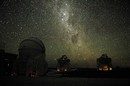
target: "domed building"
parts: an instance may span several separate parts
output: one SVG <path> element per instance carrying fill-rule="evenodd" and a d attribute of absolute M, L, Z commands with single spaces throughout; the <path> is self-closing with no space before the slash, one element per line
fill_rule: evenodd
<path fill-rule="evenodd" d="M 37 38 L 33 37 L 29 38 L 24 40 L 20 43 L 18 51 L 19 51 L 18 60 L 18 73 L 21 74 L 26 74 L 28 76 L 33 75 L 31 74 L 36 75 L 44 75 L 46 73 L 47 69 L 47 63 L 45 59 L 46 56 L 45 51 L 45 47 L 42 41 Z"/>

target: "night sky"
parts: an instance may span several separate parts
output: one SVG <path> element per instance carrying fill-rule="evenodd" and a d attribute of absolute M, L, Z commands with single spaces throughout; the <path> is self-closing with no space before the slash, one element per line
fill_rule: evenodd
<path fill-rule="evenodd" d="M 46 57 L 49 65 L 51 66 L 56 64 L 56 59 L 60 57 L 65 54 L 70 58 L 73 66 L 88 67 L 96 67 L 96 59 L 102 55 L 100 54 L 106 53 L 112 58 L 112 62 L 114 66 L 121 66 L 130 67 L 130 40 L 130 26 L 129 22 L 128 1 L 126 0 L 0 0 L 0 48 L 6 50 L 6 52 L 14 53 L 18 54 L 18 47 L 20 42 L 25 39 L 29 37 L 36 37 L 42 40 L 46 48 Z"/>

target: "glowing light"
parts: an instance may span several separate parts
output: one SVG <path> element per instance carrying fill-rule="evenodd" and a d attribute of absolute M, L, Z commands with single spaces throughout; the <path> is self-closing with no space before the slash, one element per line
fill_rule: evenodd
<path fill-rule="evenodd" d="M 60 70 L 61 69 L 57 69 L 58 73 Z"/>
<path fill-rule="evenodd" d="M 112 70 L 111 66 L 109 69 L 110 70 Z"/>
<path fill-rule="evenodd" d="M 67 71 L 67 69 L 64 69 L 64 71 Z"/>
<path fill-rule="evenodd" d="M 126 0 L 122 0 L 119 5 L 116 1 L 116 6 L 114 1 L 114 3 L 110 1 L 105 0 L 105 2 L 99 2 L 99 0 L 95 0 L 93 4 L 93 0 L 75 0 L 31 0 L 31 4 L 28 0 L 21 1 L 23 0 L 17 0 L 17 3 L 13 0 L 3 0 L 1 1 L 6 1 L 1 5 L 0 22 L 0 40 L 1 38 L 0 45 L 1 43 L 0 48 L 4 45 L 6 45 L 5 50 L 6 50 L 11 53 L 17 53 L 18 46 L 21 41 L 26 38 L 31 37 L 37 37 L 42 40 L 45 44 L 46 47 L 47 59 L 51 60 L 48 62 L 51 63 L 57 61 L 53 59 L 60 57 L 59 56 L 64 53 L 70 55 L 70 56 L 74 63 L 76 63 L 80 60 L 85 60 L 82 58 L 84 58 L 88 59 L 85 61 L 89 64 L 93 63 L 91 61 L 95 60 L 98 56 L 104 52 L 106 52 L 110 54 L 115 59 L 116 59 L 117 63 L 123 65 L 130 65 L 129 59 L 128 46 L 129 30 L 128 26 L 129 26 L 127 22 L 128 20 L 127 14 L 129 14 L 128 12 L 127 2 Z M 124 60 L 120 61 L 123 56 Z M 50 45 L 54 46 L 51 49 Z M 95 66 L 96 62 L 95 61 L 95 65 L 89 65 L 91 66 Z M 14 6 L 13 5 L 15 4 L 15 8 L 13 8 Z M 79 63 L 79 65 L 81 64 L 83 63 Z M 80 53 L 80 55 L 77 54 Z M 107 5 L 108 7 L 105 6 Z"/>

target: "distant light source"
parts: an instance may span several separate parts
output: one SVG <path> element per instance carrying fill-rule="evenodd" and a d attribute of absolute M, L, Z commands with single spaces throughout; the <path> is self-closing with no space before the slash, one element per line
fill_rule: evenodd
<path fill-rule="evenodd" d="M 6 64 L 9 66 L 11 64 Z"/>
<path fill-rule="evenodd" d="M 67 69 L 64 69 L 64 71 L 67 71 Z"/>
<path fill-rule="evenodd" d="M 58 73 L 60 70 L 61 69 L 57 69 Z"/>
<path fill-rule="evenodd" d="M 99 68 L 100 71 L 102 71 L 102 68 Z"/>
<path fill-rule="evenodd" d="M 112 70 L 111 66 L 109 69 L 110 70 Z"/>

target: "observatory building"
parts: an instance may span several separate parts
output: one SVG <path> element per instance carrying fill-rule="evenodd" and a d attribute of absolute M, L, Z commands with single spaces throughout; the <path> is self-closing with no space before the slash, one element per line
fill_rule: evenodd
<path fill-rule="evenodd" d="M 24 40 L 20 43 L 18 51 L 19 51 L 18 60 L 18 72 L 19 74 L 23 74 L 27 76 L 31 76 L 38 75 L 38 76 L 40 75 L 44 75 L 46 73 L 47 69 L 48 66 L 46 61 L 45 58 L 46 56 L 45 51 L 45 47 L 42 41 L 37 38 L 32 37 Z"/>
<path fill-rule="evenodd" d="M 13 68 L 14 63 L 17 57 L 17 54 L 14 54 L 5 52 L 5 50 L 0 50 L 0 77 L 1 75 L 4 76 L 2 75 L 9 76 L 10 76 L 11 73 Z"/>
<path fill-rule="evenodd" d="M 97 70 L 100 71 L 111 71 L 112 69 L 111 57 L 110 59 L 107 55 L 108 54 L 102 54 L 102 56 L 101 57 L 97 59 Z"/>
<path fill-rule="evenodd" d="M 69 58 L 65 55 L 62 55 L 62 57 L 58 59 L 57 60 L 58 64 L 57 62 L 57 71 L 58 73 L 62 73 L 69 72 L 71 69 L 70 59 L 67 59 Z"/>

